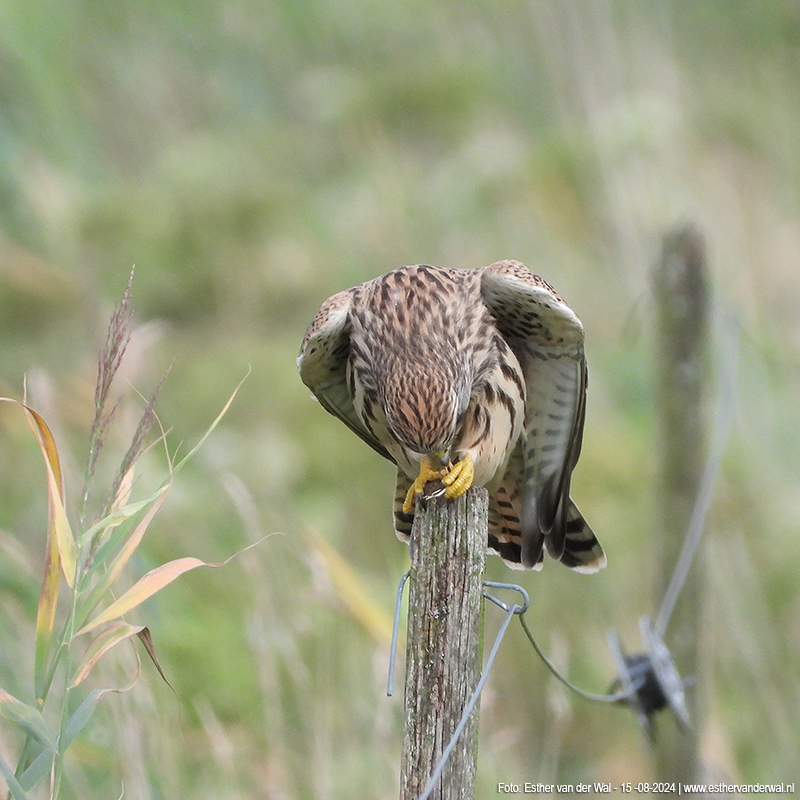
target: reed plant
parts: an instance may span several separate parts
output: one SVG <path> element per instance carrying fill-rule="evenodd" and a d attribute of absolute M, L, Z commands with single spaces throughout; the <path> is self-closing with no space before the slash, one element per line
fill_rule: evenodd
<path fill-rule="evenodd" d="M 100 659 L 117 646 L 136 639 L 166 682 L 148 626 L 126 621 L 127 614 L 181 575 L 200 566 L 222 566 L 191 557 L 174 559 L 150 571 L 122 592 L 118 587 L 150 524 L 163 503 L 177 473 L 214 430 L 236 396 L 236 389 L 198 443 L 178 461 L 171 455 L 154 406 L 167 372 L 151 395 L 110 487 L 100 502 L 94 504 L 96 468 L 120 401 L 112 402 L 112 388 L 132 335 L 131 285 L 133 270 L 124 292 L 113 311 L 99 358 L 92 421 L 82 492 L 75 513 L 68 507 L 62 461 L 53 433 L 44 418 L 27 403 L 27 399 L 0 398 L 20 408 L 41 451 L 46 471 L 47 532 L 43 574 L 37 607 L 32 683 L 25 700 L 0 688 L 0 722 L 18 730 L 21 743 L 15 768 L 0 756 L 0 773 L 8 788 L 8 800 L 30 800 L 43 795 L 55 800 L 62 794 L 67 753 L 106 695 L 130 691 L 139 679 L 141 663 L 137 654 L 134 672 L 126 686 L 93 686 L 92 672 Z M 142 499 L 133 499 L 138 460 L 149 447 L 162 446 L 168 474 L 156 490 Z M 94 517 L 88 514 L 92 504 L 101 509 Z"/>

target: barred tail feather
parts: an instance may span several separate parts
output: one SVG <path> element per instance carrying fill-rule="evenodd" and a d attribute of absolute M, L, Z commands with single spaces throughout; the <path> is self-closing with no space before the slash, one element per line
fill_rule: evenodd
<path fill-rule="evenodd" d="M 597 572 L 606 566 L 607 560 L 603 549 L 592 530 L 573 501 L 570 498 L 566 521 L 566 533 L 564 549 L 560 557 L 561 563 L 579 573 L 589 574 Z"/>
<path fill-rule="evenodd" d="M 530 568 L 539 571 L 543 565 L 543 550 L 540 543 L 538 557 L 533 559 L 530 567 L 523 562 L 522 550 L 523 546 L 520 518 L 522 503 L 518 490 L 518 484 L 514 482 L 500 487 L 490 494 L 489 505 L 489 519 L 488 548 L 501 556 L 508 566 L 517 569 Z"/>
<path fill-rule="evenodd" d="M 539 535 L 538 541 L 529 541 L 530 567 L 523 556 L 523 541 L 520 519 L 522 508 L 522 499 L 519 494 L 518 483 L 507 482 L 491 494 L 489 506 L 489 549 L 500 555 L 511 568 L 541 570 L 543 565 L 543 552 L 550 549 L 549 537 Z M 577 507 L 570 498 L 566 515 L 565 533 L 559 555 L 554 557 L 567 567 L 584 574 L 594 573 L 606 566 L 606 557 L 599 542 Z"/>

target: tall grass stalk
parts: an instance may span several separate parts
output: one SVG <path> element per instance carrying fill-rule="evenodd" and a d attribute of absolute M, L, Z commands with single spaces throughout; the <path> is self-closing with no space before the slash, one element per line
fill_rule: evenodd
<path fill-rule="evenodd" d="M 131 500 L 137 462 L 146 448 L 147 437 L 157 420 L 153 406 L 166 374 L 151 396 L 95 522 L 86 524 L 98 458 L 107 438 L 118 403 L 111 404 L 111 387 L 131 338 L 131 274 L 122 297 L 112 313 L 105 344 L 99 358 L 95 402 L 77 529 L 72 527 L 67 506 L 62 462 L 52 433 L 44 418 L 26 403 L 5 397 L 0 399 L 20 407 L 39 446 L 46 468 L 48 513 L 45 562 L 37 610 L 32 694 L 32 703 L 14 696 L 0 687 L 0 718 L 25 737 L 14 769 L 0 756 L 0 773 L 7 786 L 7 800 L 31 800 L 45 791 L 50 800 L 60 798 L 65 781 L 65 755 L 106 694 L 131 690 L 138 680 L 140 663 L 126 687 L 84 688 L 98 660 L 119 644 L 137 637 L 163 678 L 148 627 L 127 622 L 124 616 L 186 571 L 202 566 L 217 566 L 192 557 L 175 559 L 152 570 L 115 598 L 113 591 L 163 502 L 177 471 L 188 461 L 216 427 L 238 391 L 238 386 L 196 446 L 176 464 L 170 457 L 163 429 L 153 443 L 163 444 L 169 474 L 157 490 L 143 499 Z M 68 597 L 59 614 L 59 598 L 65 583 Z"/>

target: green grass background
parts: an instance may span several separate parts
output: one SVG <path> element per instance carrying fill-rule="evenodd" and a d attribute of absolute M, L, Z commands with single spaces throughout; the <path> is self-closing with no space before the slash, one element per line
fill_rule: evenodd
<path fill-rule="evenodd" d="M 268 534 L 280 532 L 222 569 L 192 572 L 130 616 L 149 626 L 177 699 L 148 666 L 134 691 L 107 699 L 70 756 L 68 796 L 150 798 L 389 798 L 397 796 L 403 694 L 383 696 L 389 646 L 383 630 L 408 555 L 391 533 L 392 469 L 310 400 L 293 363 L 304 330 L 319 304 L 333 292 L 409 262 L 471 267 L 517 257 L 552 282 L 582 317 L 587 331 L 590 385 L 584 449 L 572 492 L 609 552 L 608 570 L 590 579 L 548 564 L 540 575 L 511 574 L 493 559 L 490 577 L 521 580 L 532 595 L 530 623 L 544 647 L 581 687 L 603 692 L 613 675 L 605 634 L 611 626 L 636 650 L 639 616 L 656 612 L 655 577 L 664 570 L 655 526 L 652 307 L 649 276 L 665 230 L 687 219 L 701 227 L 708 243 L 716 308 L 733 308 L 741 334 L 737 416 L 701 554 L 705 557 L 700 725 L 709 775 L 732 781 L 800 781 L 800 653 L 798 400 L 800 396 L 800 10 L 791 0 L 666 0 L 657 4 L 620 0 L 401 0 L 81 1 L 0 3 L 0 393 L 20 398 L 26 374 L 29 401 L 53 427 L 66 467 L 68 496 L 77 507 L 91 417 L 95 364 L 110 310 L 135 262 L 134 305 L 138 326 L 118 388 L 149 392 L 174 359 L 157 408 L 172 447 L 186 451 L 201 435 L 249 367 L 252 371 L 226 419 L 174 487 L 131 567 L 131 580 L 165 560 L 189 554 L 214 562 Z M 653 778 L 653 759 L 631 713 L 566 696 L 513 625 L 482 700 L 478 797 L 495 796 L 497 782 L 645 781 Z M 29 700 L 33 629 L 47 519 L 42 458 L 20 415 L 0 408 L 0 687 Z M 144 404 L 131 391 L 99 469 L 110 478 Z M 348 604 L 314 535 L 334 546 L 354 571 L 360 595 Z M 135 662 L 125 650 L 94 678 L 101 685 L 127 683 Z M 167 468 L 155 449 L 143 460 L 137 492 L 155 487 Z M 0 753 L 12 763 L 20 741 L 0 725 Z M 500 624 L 489 610 L 487 636 Z"/>

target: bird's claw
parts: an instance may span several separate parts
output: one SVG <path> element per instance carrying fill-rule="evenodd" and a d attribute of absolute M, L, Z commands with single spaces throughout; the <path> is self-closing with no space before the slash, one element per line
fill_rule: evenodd
<path fill-rule="evenodd" d="M 462 460 L 451 466 L 447 472 L 441 479 L 446 486 L 445 495 L 448 499 L 453 499 L 458 497 L 465 493 L 471 486 L 474 478 L 474 464 L 470 455 L 468 453 Z"/>
<path fill-rule="evenodd" d="M 474 464 L 470 455 L 466 455 L 464 459 L 445 469 L 435 470 L 427 460 L 422 460 L 419 474 L 412 484 L 407 493 L 403 505 L 403 512 L 407 514 L 412 513 L 416 497 L 421 494 L 426 483 L 435 480 L 441 480 L 445 487 L 443 494 L 449 499 L 457 498 L 466 492 L 472 484 L 474 476 Z M 432 496 L 437 496 L 443 492 L 438 492 Z"/>
<path fill-rule="evenodd" d="M 435 470 L 428 461 L 424 460 L 421 462 L 420 473 L 412 484 L 407 493 L 403 505 L 403 512 L 409 514 L 413 512 L 414 504 L 416 497 L 422 493 L 425 484 L 430 481 L 439 479 L 444 480 L 447 473 L 445 469 Z"/>

